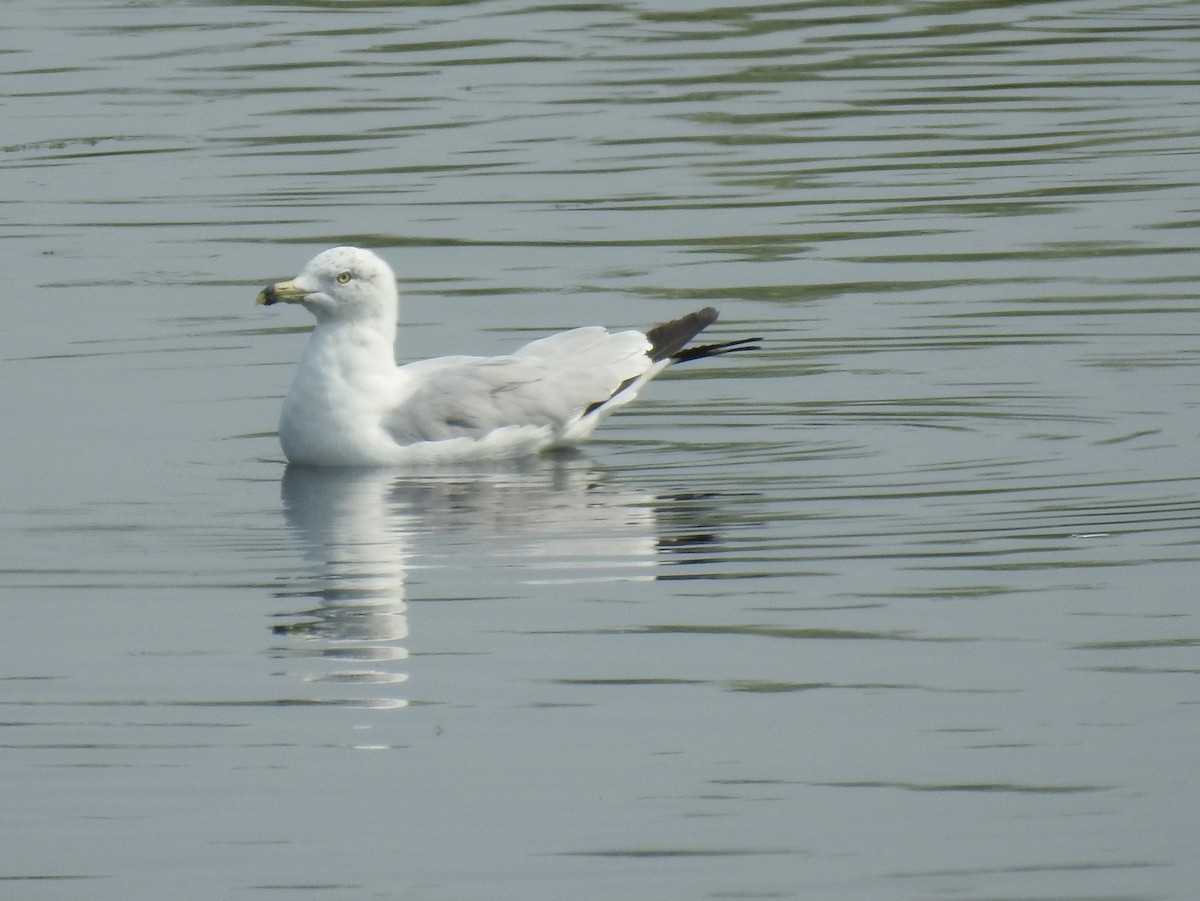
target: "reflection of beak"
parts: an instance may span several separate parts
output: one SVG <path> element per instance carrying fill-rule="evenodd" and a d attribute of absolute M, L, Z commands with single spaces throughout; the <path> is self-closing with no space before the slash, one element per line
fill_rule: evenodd
<path fill-rule="evenodd" d="M 302 301 L 310 292 L 298 287 L 294 281 L 282 281 L 268 286 L 258 293 L 255 304 L 266 305 L 271 305 L 278 302 L 284 302 L 297 303 Z"/>

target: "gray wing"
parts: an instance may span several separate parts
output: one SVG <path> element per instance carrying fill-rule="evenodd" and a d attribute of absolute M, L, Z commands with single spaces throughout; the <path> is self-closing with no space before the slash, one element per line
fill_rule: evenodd
<path fill-rule="evenodd" d="M 650 344 L 642 334 L 635 332 L 610 333 L 600 328 L 583 328 L 566 332 L 530 343 L 512 355 L 495 357 L 449 357 L 415 363 L 400 368 L 405 397 L 384 420 L 384 426 L 400 445 L 465 437 L 478 438 L 498 428 L 518 426 L 545 427 L 557 434 L 595 405 L 604 403 L 630 379 L 641 375 L 653 365 L 647 353 Z"/>

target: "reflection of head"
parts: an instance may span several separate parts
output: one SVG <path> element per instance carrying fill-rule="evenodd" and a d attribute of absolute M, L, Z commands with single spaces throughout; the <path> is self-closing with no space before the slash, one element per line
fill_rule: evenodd
<path fill-rule="evenodd" d="M 301 594 L 321 600 L 319 608 L 305 612 L 312 618 L 305 626 L 307 636 L 342 642 L 389 641 L 406 637 L 404 586 L 411 527 L 389 501 L 390 480 L 370 471 L 302 468 L 289 468 L 281 486 L 286 516 L 305 544 L 305 558 L 315 566 L 310 576 L 317 581 Z"/>
<path fill-rule="evenodd" d="M 405 594 L 405 577 L 412 526 L 389 499 L 390 479 L 369 471 L 290 467 L 285 474 L 281 487 L 286 519 L 301 541 L 309 569 L 292 580 L 276 596 L 293 601 L 287 610 L 276 614 L 274 632 L 291 640 L 275 650 L 281 657 L 305 659 L 307 671 L 300 675 L 306 683 L 336 684 L 340 696 L 336 699 L 321 698 L 321 702 L 357 706 L 388 707 L 405 706 L 406 701 L 392 697 L 351 698 L 346 695 L 359 689 L 377 693 L 381 685 L 402 682 L 408 677 L 390 668 L 408 655 L 400 643 L 408 634 Z"/>

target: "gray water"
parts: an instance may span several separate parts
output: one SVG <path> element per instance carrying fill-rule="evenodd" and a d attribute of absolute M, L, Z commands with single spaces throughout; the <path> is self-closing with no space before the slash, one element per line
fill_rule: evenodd
<path fill-rule="evenodd" d="M 1194 2 L 601 3 L 131 2 L 11 0 L 3 5 L 0 392 L 4 478 L 0 543 L 0 897 L 19 899 L 399 898 L 404 899 L 1195 899 L 1200 879 L 1200 475 L 1199 471 L 1200 19 Z M 722 309 L 716 339 L 764 334 L 764 351 L 669 372 L 575 456 L 477 472 L 327 473 L 286 470 L 272 430 L 309 322 L 301 309 L 254 308 L 254 293 L 331 244 L 373 246 L 398 269 L 405 298 L 399 356 L 502 352 L 544 332 L 585 323 L 643 327 L 710 303 Z"/>

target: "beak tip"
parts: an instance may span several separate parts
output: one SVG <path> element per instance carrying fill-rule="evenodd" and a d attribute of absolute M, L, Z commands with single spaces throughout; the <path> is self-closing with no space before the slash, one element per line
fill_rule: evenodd
<path fill-rule="evenodd" d="M 292 280 L 270 284 L 257 294 L 255 301 L 257 305 L 269 306 L 280 302 L 297 303 L 303 303 L 309 292 L 298 286 Z"/>

